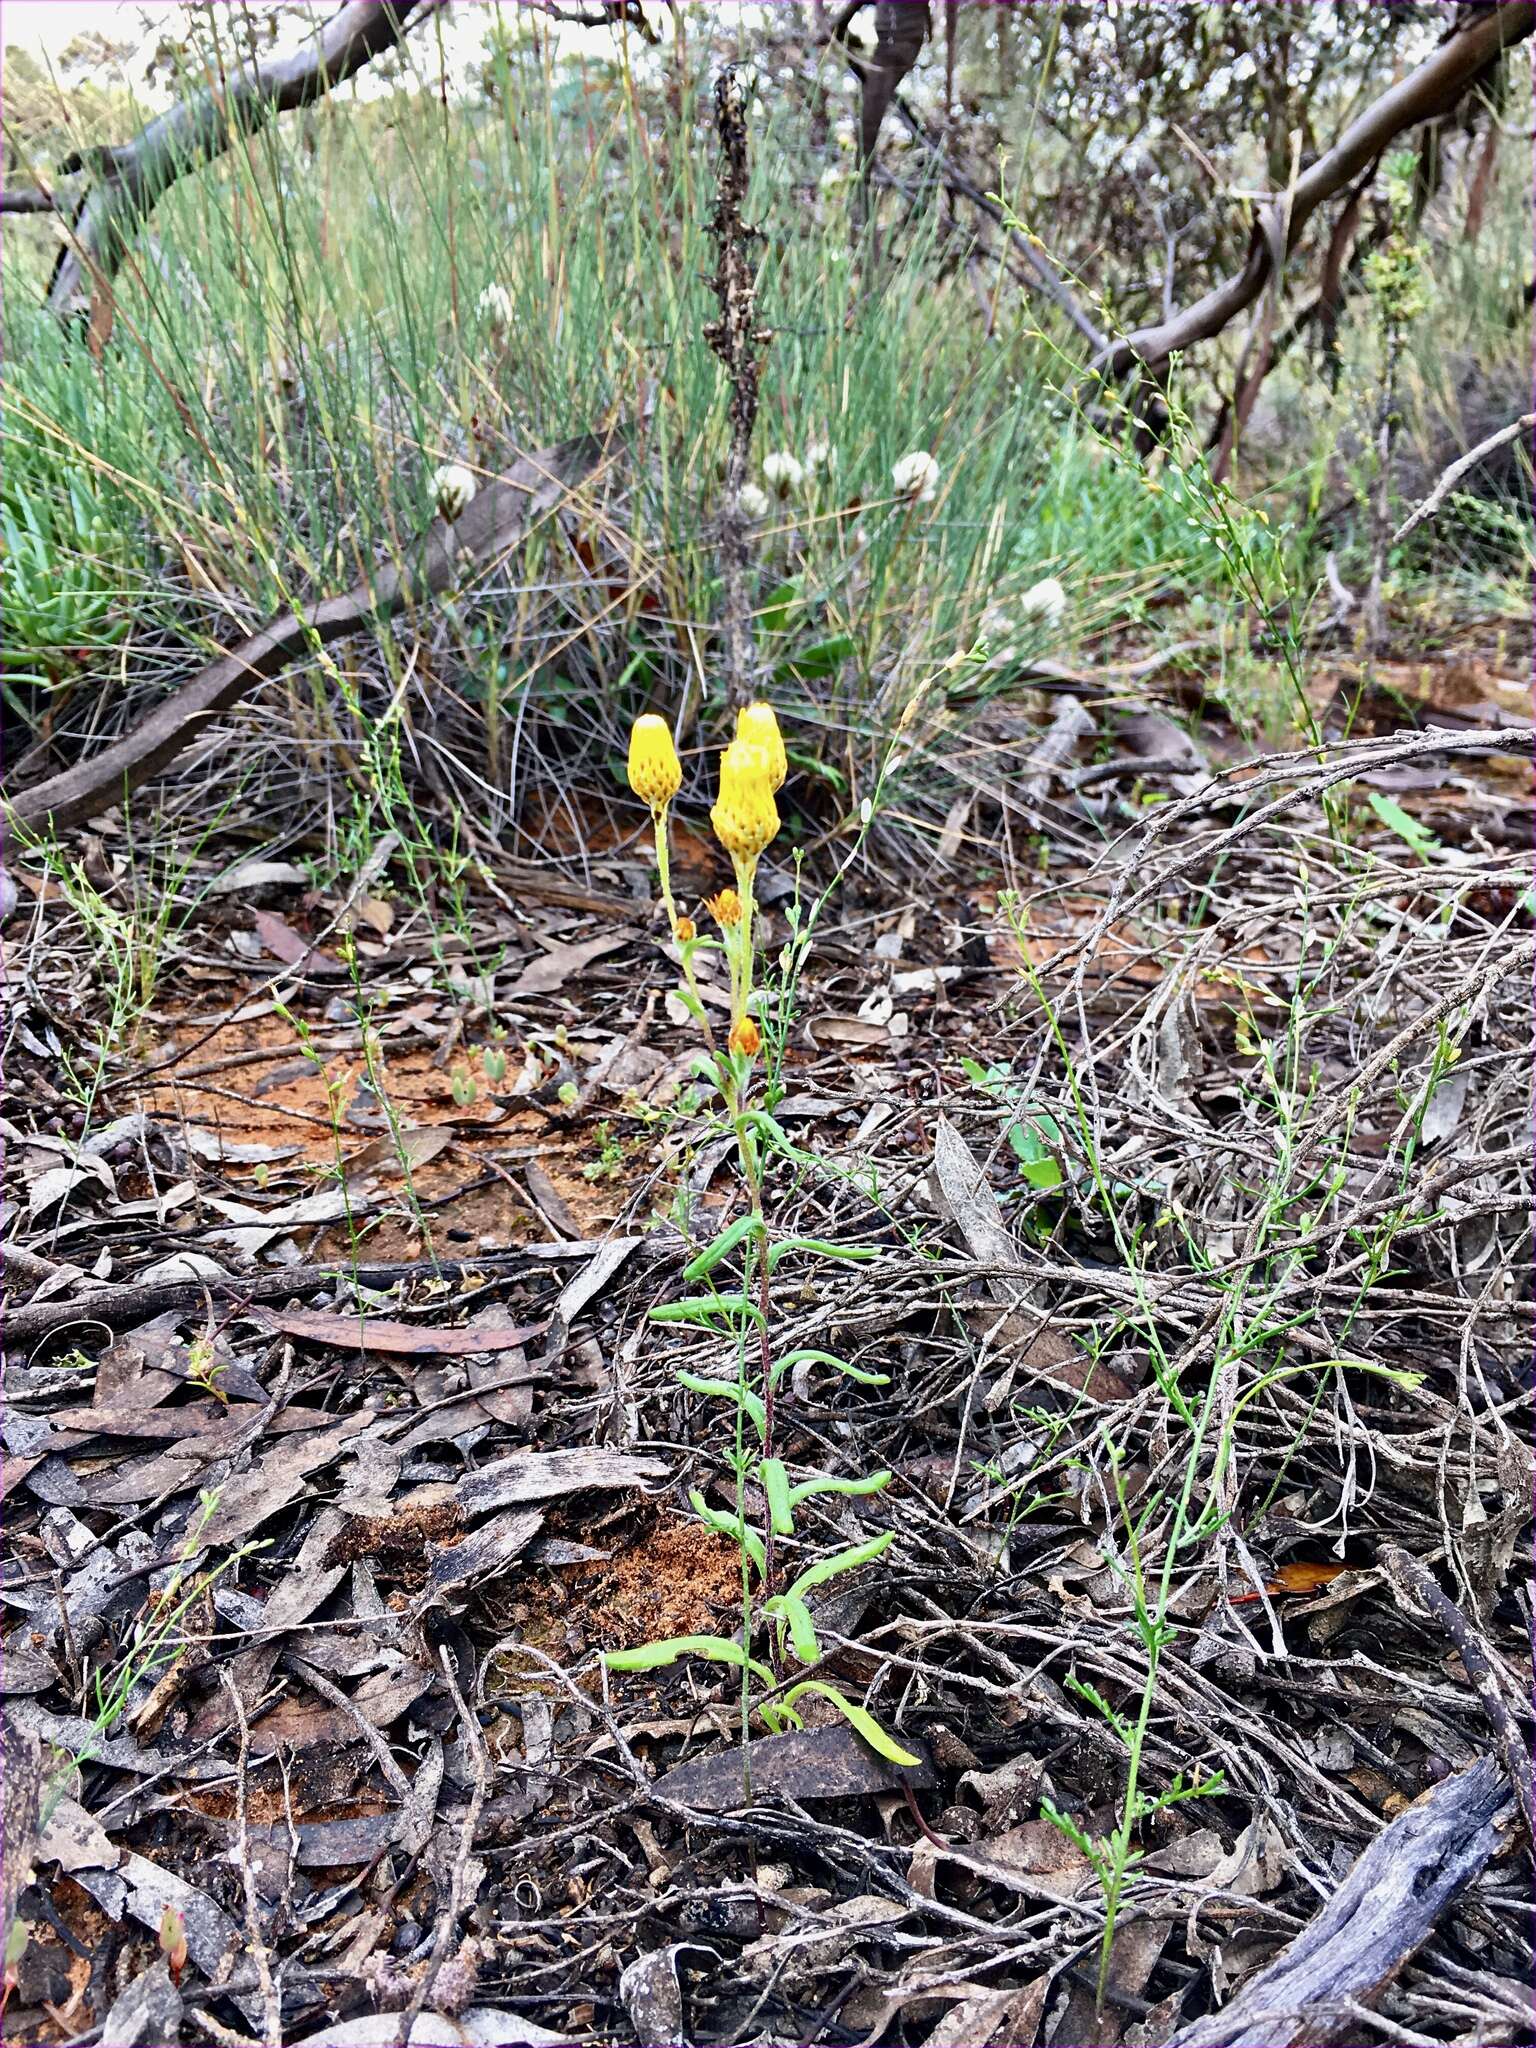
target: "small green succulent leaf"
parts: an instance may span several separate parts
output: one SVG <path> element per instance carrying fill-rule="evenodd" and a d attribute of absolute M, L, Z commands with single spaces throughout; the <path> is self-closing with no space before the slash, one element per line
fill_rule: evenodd
<path fill-rule="evenodd" d="M 675 1376 L 678 1384 L 690 1391 L 703 1395 L 723 1398 L 733 1402 L 749 1416 L 755 1427 L 760 1440 L 766 1441 L 766 1415 L 762 1399 L 754 1390 L 735 1381 L 718 1380 L 680 1370 Z"/>
<path fill-rule="evenodd" d="M 762 1321 L 761 1311 L 740 1292 L 710 1296 L 692 1297 L 653 1306 L 648 1312 L 650 1320 L 665 1323 L 693 1323 L 709 1326 L 739 1314 L 760 1325 Z"/>
<path fill-rule="evenodd" d="M 791 1237 L 774 1244 L 769 1251 L 769 1271 L 774 1271 L 782 1258 L 792 1253 L 802 1252 L 828 1258 L 850 1261 L 863 1261 L 877 1257 L 880 1249 L 876 1246 L 839 1244 L 826 1240 L 807 1237 Z"/>
<path fill-rule="evenodd" d="M 752 1213 L 739 1218 L 694 1257 L 683 1269 L 683 1279 L 694 1283 L 726 1258 L 759 1228 L 758 1218 Z"/>
<path fill-rule="evenodd" d="M 771 1669 L 748 1655 L 741 1645 L 729 1639 L 704 1635 L 689 1635 L 653 1642 L 631 1649 L 603 1652 L 602 1661 L 610 1671 L 637 1672 L 668 1667 L 684 1656 L 695 1656 L 748 1671 L 770 1688 L 775 1682 Z"/>
<path fill-rule="evenodd" d="M 766 1574 L 766 1553 L 761 1537 L 738 1516 L 729 1514 L 710 1505 L 698 1490 L 690 1490 L 689 1500 L 706 1524 L 739 1545 L 757 1568 L 760 1576 Z"/>
<path fill-rule="evenodd" d="M 800 1363 L 821 1364 L 828 1366 L 860 1384 L 883 1386 L 889 1384 L 889 1376 L 858 1367 L 826 1351 L 812 1348 L 799 1348 L 783 1355 L 771 1366 L 772 1375 L 775 1385 L 785 1371 Z"/>
<path fill-rule="evenodd" d="M 783 1695 L 777 1705 L 789 1710 L 799 1698 L 809 1691 L 825 1698 L 838 1709 L 872 1749 L 887 1760 L 902 1767 L 917 1767 L 922 1760 L 900 1746 L 865 1709 L 850 1701 L 833 1686 L 819 1680 L 804 1680 Z"/>
<path fill-rule="evenodd" d="M 792 1495 L 785 1466 L 777 1457 L 762 1460 L 758 1475 L 767 1500 L 772 1528 L 777 1535 L 793 1535 Z"/>
<path fill-rule="evenodd" d="M 797 1578 L 788 1590 L 792 1595 L 799 1596 L 841 1574 L 873 1561 L 883 1554 L 894 1539 L 894 1531 L 886 1531 L 864 1544 L 851 1547 L 820 1560 Z"/>
<path fill-rule="evenodd" d="M 791 1509 L 809 1497 L 827 1494 L 869 1496 L 882 1491 L 892 1478 L 891 1471 L 883 1470 L 861 1478 L 847 1479 L 821 1475 L 792 1487 L 789 1497 Z"/>

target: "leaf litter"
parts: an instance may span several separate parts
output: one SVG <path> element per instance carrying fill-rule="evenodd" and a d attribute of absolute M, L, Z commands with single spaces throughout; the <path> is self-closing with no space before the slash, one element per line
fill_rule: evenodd
<path fill-rule="evenodd" d="M 896 1770 L 836 1718 L 749 1743 L 747 1804 L 729 1671 L 601 1676 L 600 1650 L 739 1627 L 736 1555 L 686 1505 L 720 1488 L 719 1416 L 675 1375 L 719 1376 L 718 1340 L 645 1320 L 736 1200 L 697 1138 L 676 1022 L 644 1001 L 666 975 L 647 937 L 594 911 L 544 914 L 532 942 L 478 905 L 490 980 L 454 1005 L 376 913 L 364 962 L 374 1053 L 302 914 L 257 912 L 207 1006 L 169 1019 L 161 1049 L 109 1077 L 110 1118 L 88 1127 L 20 1041 L 6 1161 L 14 1339 L 7 1344 L 6 1859 L 28 1943 L 12 2010 L 27 2039 L 66 2039 L 51 1993 L 108 2040 L 260 2032 L 258 1944 L 279 1971 L 285 2041 L 390 2042 L 446 1913 L 456 2007 L 422 2015 L 417 2040 L 1241 2041 L 1283 2000 L 1297 2041 L 1344 1997 L 1432 2040 L 1519 2029 L 1527 1858 L 1494 1707 L 1529 1738 L 1522 1660 L 1530 1594 L 1515 1566 L 1530 1499 L 1525 877 L 1465 828 L 1488 798 L 1465 772 L 1415 844 L 1378 805 L 1347 843 L 1329 836 L 1322 801 L 1340 755 L 1213 768 L 1152 713 L 1117 729 L 1126 775 L 1096 776 L 1074 732 L 1036 773 L 1124 836 L 1024 889 L 1027 925 L 988 887 L 913 904 L 872 884 L 812 964 L 778 1115 L 825 1162 L 784 1197 L 783 1232 L 876 1244 L 878 1258 L 786 1290 L 782 1342 L 886 1375 L 866 1386 L 797 1365 L 785 1413 L 808 1458 L 897 1474 L 887 1496 L 824 1506 L 839 1541 L 897 1530 L 883 1567 L 825 1589 L 816 1616 L 826 1668 L 922 1758 Z M 1228 1452 L 1199 1466 L 1222 1511 L 1179 1569 L 1142 1767 L 1157 1790 L 1222 1769 L 1217 1790 L 1148 1812 L 1100 2008 L 1092 1979 L 1104 1908 L 1088 1851 L 1116 1823 L 1145 1661 L 1132 1629 L 1131 1525 L 1155 1549 L 1183 1451 L 1173 1390 L 1207 1371 L 1240 1275 L 1249 1320 L 1218 1381 Z M 1344 765 L 1415 812 L 1418 767 L 1499 749 L 1470 731 L 1352 741 Z M 1383 1573 L 1384 1543 L 1428 1563 L 1479 1666 Z M 1339 1927 L 1389 1870 L 1424 1904 Z M 1160 761 L 1171 798 L 1138 824 L 1129 782 Z M 172 1974 L 156 1941 L 169 1912 L 188 1957 Z M 972 820 L 983 794 L 950 791 L 938 812 Z M 308 1018 L 303 1043 L 269 996 Z"/>

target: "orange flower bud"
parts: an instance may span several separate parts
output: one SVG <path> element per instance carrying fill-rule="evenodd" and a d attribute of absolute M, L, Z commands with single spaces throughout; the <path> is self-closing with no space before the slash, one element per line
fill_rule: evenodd
<path fill-rule="evenodd" d="M 705 899 L 706 907 L 719 925 L 723 928 L 732 927 L 740 923 L 742 916 L 742 906 L 740 898 L 734 889 L 727 887 L 711 897 Z"/>
<path fill-rule="evenodd" d="M 749 1058 L 755 1056 L 761 1047 L 761 1033 L 755 1021 L 749 1017 L 744 1017 L 732 1027 L 728 1041 L 729 1049 L 734 1053 L 743 1054 Z"/>
<path fill-rule="evenodd" d="M 694 921 L 686 915 L 677 920 L 675 935 L 679 943 L 686 943 L 693 940 L 696 935 L 696 927 Z"/>

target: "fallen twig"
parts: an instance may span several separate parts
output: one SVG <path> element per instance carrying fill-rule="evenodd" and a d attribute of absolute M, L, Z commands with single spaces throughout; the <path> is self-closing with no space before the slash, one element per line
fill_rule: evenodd
<path fill-rule="evenodd" d="M 250 1855 L 247 1809 L 250 1739 L 249 1726 L 243 1700 L 228 1667 L 221 1667 L 220 1678 L 229 1697 L 240 1737 L 235 1776 L 237 1859 L 241 1874 L 246 1931 L 250 1943 L 261 1996 L 264 2028 L 264 2048 L 282 2048 L 281 2002 L 273 1980 L 270 1958 L 262 1933 L 254 1870 Z"/>
<path fill-rule="evenodd" d="M 208 1296 L 250 1304 L 304 1297 L 345 1281 L 376 1291 L 420 1279 L 460 1279 L 466 1276 L 517 1274 L 550 1259 L 589 1257 L 599 1248 L 595 1243 L 582 1242 L 521 1247 L 462 1260 L 422 1260 L 383 1264 L 331 1264 L 290 1268 L 250 1275 L 221 1274 L 196 1280 L 121 1284 L 15 1309 L 7 1314 L 4 1333 L 7 1350 L 13 1356 L 70 1323 L 88 1318 L 113 1328 L 128 1326 L 169 1310 L 203 1308 Z"/>

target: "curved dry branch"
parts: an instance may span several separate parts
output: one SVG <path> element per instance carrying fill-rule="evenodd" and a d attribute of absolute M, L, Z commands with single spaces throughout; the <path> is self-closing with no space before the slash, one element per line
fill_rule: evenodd
<path fill-rule="evenodd" d="M 199 92 L 149 123 L 130 143 L 67 160 L 60 172 L 88 167 L 98 178 L 74 210 L 69 237 L 48 284 L 47 305 L 65 318 L 85 309 L 94 283 L 110 279 L 121 266 L 138 227 L 177 179 L 224 154 L 237 134 L 254 135 L 273 115 L 314 103 L 400 42 L 411 22 L 424 16 L 426 0 L 348 0 L 303 50 L 245 66 L 217 86 Z M 18 193 L 15 210 L 51 211 L 51 197 L 38 207 Z"/>
<path fill-rule="evenodd" d="M 1503 0 L 1458 28 L 1431 56 L 1368 107 L 1286 193 L 1256 217 L 1245 267 L 1171 319 L 1137 330 L 1101 353 L 1093 367 L 1121 376 L 1138 363 L 1159 374 L 1173 353 L 1216 335 L 1257 298 L 1274 271 L 1275 250 L 1290 254 L 1316 210 L 1344 189 L 1403 132 L 1450 112 L 1476 78 L 1508 48 L 1536 32 L 1536 0 Z"/>
<path fill-rule="evenodd" d="M 129 734 L 67 770 L 11 797 L 4 808 L 11 829 L 27 834 L 65 830 L 119 800 L 181 753 L 212 719 L 307 651 L 359 630 L 373 629 L 409 606 L 457 585 L 468 575 L 504 557 L 525 538 L 535 522 L 553 512 L 575 488 L 589 481 L 613 450 L 615 438 L 588 434 L 521 457 L 507 476 L 484 484 L 454 525 L 435 519 L 404 566 L 390 565 L 346 594 L 275 616 L 231 652 L 220 656 L 159 705 Z"/>

